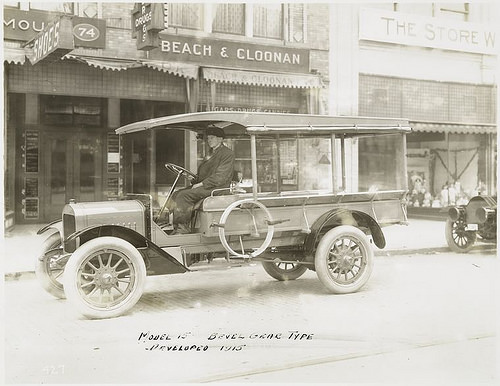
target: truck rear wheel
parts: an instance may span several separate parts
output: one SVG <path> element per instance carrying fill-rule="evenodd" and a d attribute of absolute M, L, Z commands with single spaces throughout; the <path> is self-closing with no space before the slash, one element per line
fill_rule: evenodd
<path fill-rule="evenodd" d="M 111 318 L 124 314 L 135 305 L 142 295 L 146 278 L 146 270 L 143 258 L 137 249 L 128 242 L 122 239 L 114 237 L 99 237 L 84 244 L 75 251 L 67 263 L 64 275 L 64 286 L 67 298 L 78 310 L 83 315 L 90 318 Z"/>
<path fill-rule="evenodd" d="M 307 267 L 301 264 L 296 263 L 280 262 L 276 263 L 273 261 L 263 261 L 262 265 L 264 269 L 269 275 L 275 279 L 280 281 L 295 280 L 301 276 L 307 271 Z"/>
<path fill-rule="evenodd" d="M 322 283 L 330 292 L 343 294 L 357 291 L 368 281 L 373 269 L 373 251 L 367 237 L 361 230 L 352 226 L 342 225 L 329 230 L 322 238 L 319 243 L 315 255 L 315 269 L 319 279 Z"/>

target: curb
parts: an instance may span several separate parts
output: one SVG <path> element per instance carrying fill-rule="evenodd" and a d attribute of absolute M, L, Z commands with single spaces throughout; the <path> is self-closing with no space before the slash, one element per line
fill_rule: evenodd
<path fill-rule="evenodd" d="M 413 254 L 430 254 L 447 252 L 451 252 L 451 249 L 448 247 L 429 247 L 427 248 L 399 249 L 387 250 L 376 250 L 374 253 L 375 256 L 393 256 Z"/>

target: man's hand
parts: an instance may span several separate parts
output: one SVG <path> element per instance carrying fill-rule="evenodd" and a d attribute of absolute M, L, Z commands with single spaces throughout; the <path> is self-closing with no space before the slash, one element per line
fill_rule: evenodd
<path fill-rule="evenodd" d="M 192 189 L 199 188 L 197 187 L 202 187 L 203 185 L 203 183 L 201 182 L 199 183 L 193 184 L 191 188 Z"/>

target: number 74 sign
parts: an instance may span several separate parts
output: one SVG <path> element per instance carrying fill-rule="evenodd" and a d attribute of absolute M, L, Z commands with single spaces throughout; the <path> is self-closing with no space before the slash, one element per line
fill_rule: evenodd
<path fill-rule="evenodd" d="M 81 46 L 82 47 L 105 48 L 106 38 L 106 24 L 105 20 L 91 18 L 73 17 L 73 29 L 74 43 L 75 47 Z"/>

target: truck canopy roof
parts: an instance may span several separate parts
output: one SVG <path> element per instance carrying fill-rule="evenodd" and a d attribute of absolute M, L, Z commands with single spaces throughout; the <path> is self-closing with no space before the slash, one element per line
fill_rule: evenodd
<path fill-rule="evenodd" d="M 293 134 L 313 134 L 317 135 L 340 134 L 351 136 L 394 133 L 411 131 L 408 120 L 395 118 L 356 117 L 319 115 L 297 114 L 253 112 L 233 112 L 218 111 L 214 112 L 203 112 L 182 114 L 150 119 L 129 124 L 116 129 L 116 134 L 124 134 L 157 128 L 168 129 L 177 129 L 188 130 L 203 134 L 210 124 L 224 129 L 226 136 L 237 136 L 253 134 L 270 134 L 274 133 Z"/>

